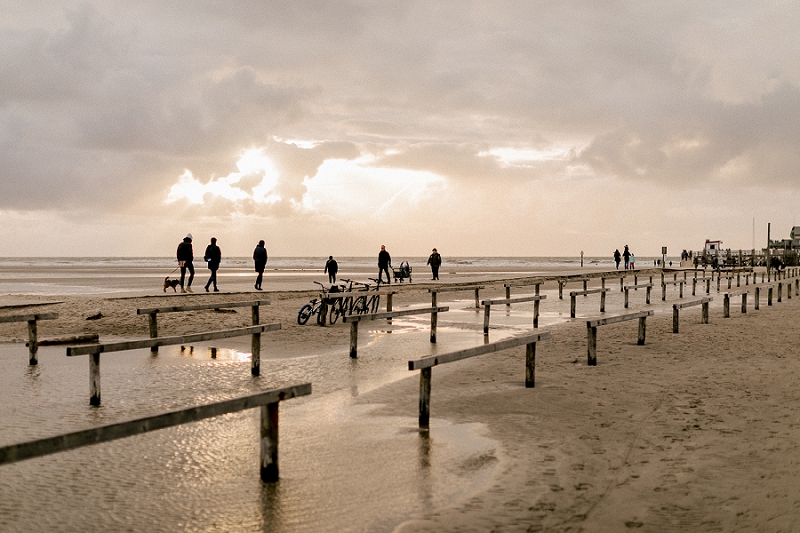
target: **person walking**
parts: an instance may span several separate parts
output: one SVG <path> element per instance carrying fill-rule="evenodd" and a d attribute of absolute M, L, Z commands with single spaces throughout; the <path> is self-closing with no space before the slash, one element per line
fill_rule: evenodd
<path fill-rule="evenodd" d="M 635 255 L 632 253 L 631 252 L 629 259 L 629 266 L 631 270 L 635 270 Z"/>
<path fill-rule="evenodd" d="M 433 248 L 431 253 L 426 264 L 430 265 L 432 273 L 432 280 L 439 280 L 438 273 L 440 267 L 442 262 L 441 255 L 438 253 L 436 248 Z"/>
<path fill-rule="evenodd" d="M 624 259 L 624 269 L 627 270 L 629 269 L 629 261 L 631 254 L 628 245 L 625 245 L 624 248 L 622 255 Z"/>
<path fill-rule="evenodd" d="M 262 290 L 263 273 L 265 269 L 268 259 L 268 254 L 266 249 L 264 240 L 260 240 L 253 253 L 253 261 L 254 259 L 255 270 L 258 274 L 255 284 L 255 290 Z"/>
<path fill-rule="evenodd" d="M 330 255 L 329 258 L 325 265 L 324 272 L 328 274 L 329 279 L 329 283 L 334 284 L 336 281 L 336 277 L 338 270 L 338 264 L 336 260 Z"/>
<path fill-rule="evenodd" d="M 189 232 L 177 248 L 177 259 L 181 274 L 180 283 L 182 293 L 193 292 L 191 286 L 194 276 L 193 257 L 192 236 Z M 189 273 L 188 283 L 184 286 L 185 278 L 187 270 Z"/>
<path fill-rule="evenodd" d="M 389 267 L 391 266 L 391 258 L 390 254 L 386 250 L 385 245 L 381 245 L 381 250 L 378 256 L 379 278 L 377 279 L 382 280 L 382 273 L 386 271 L 387 283 L 391 284 L 391 279 L 389 271 Z"/>
<path fill-rule="evenodd" d="M 207 263 L 208 268 L 211 272 L 209 279 L 205 286 L 205 291 L 209 293 L 209 287 L 213 282 L 213 292 L 219 292 L 217 284 L 217 271 L 221 262 L 221 249 L 216 245 L 217 241 L 216 237 L 212 237 L 209 244 L 206 249 L 204 255 L 204 259 Z"/>
<path fill-rule="evenodd" d="M 618 270 L 621 260 L 621 255 L 618 249 L 615 249 L 613 256 L 615 261 L 616 269 Z"/>

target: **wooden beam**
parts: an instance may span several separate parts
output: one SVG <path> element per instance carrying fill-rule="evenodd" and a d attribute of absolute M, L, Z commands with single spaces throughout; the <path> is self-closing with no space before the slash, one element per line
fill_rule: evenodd
<path fill-rule="evenodd" d="M 56 313 L 38 313 L 36 314 L 17 315 L 9 316 L 0 316 L 0 323 L 26 322 L 44 320 L 50 320 L 57 319 L 59 315 Z"/>
<path fill-rule="evenodd" d="M 202 304 L 183 306 L 178 306 L 150 308 L 137 309 L 137 314 L 141 315 L 157 313 L 185 312 L 192 311 L 220 309 L 224 308 L 247 307 L 255 307 L 267 305 L 271 303 L 269 300 L 257 300 L 259 301 L 239 302 L 234 302 L 210 304 Z"/>
<path fill-rule="evenodd" d="M 587 327 L 594 327 L 612 324 L 654 315 L 654 311 L 650 310 L 648 311 L 644 311 L 622 315 L 591 320 L 587 320 Z"/>
<path fill-rule="evenodd" d="M 385 319 L 408 315 L 444 312 L 449 311 L 449 306 L 436 306 L 438 307 L 415 308 L 397 311 L 369 314 L 343 316 L 342 318 L 343 322 L 350 323 L 361 321 Z"/>
<path fill-rule="evenodd" d="M 537 301 L 546 299 L 548 297 L 545 295 L 534 295 L 536 296 L 519 297 L 515 298 L 503 299 L 497 299 L 483 300 L 481 303 L 482 306 L 493 305 L 520 303 L 532 301 Z"/>
<path fill-rule="evenodd" d="M 274 323 L 233 329 L 178 336 L 150 339 L 93 345 L 72 347 L 67 348 L 67 356 L 75 356 L 96 353 L 105 353 L 163 346 L 183 344 L 250 335 L 270 331 L 281 330 L 281 323 Z"/>
<path fill-rule="evenodd" d="M 204 405 L 177 410 L 142 418 L 101 426 L 94 428 L 7 446 L 0 447 L 0 464 L 5 464 L 65 451 L 85 446 L 114 440 L 222 415 L 311 394 L 311 383 L 296 385 L 268 390 L 246 396 Z"/>
<path fill-rule="evenodd" d="M 439 355 L 430 356 L 408 362 L 410 371 L 433 367 L 439 365 L 499 351 L 551 338 L 549 332 L 540 332 L 532 334 L 526 334 L 496 342 L 454 352 L 447 353 Z"/>

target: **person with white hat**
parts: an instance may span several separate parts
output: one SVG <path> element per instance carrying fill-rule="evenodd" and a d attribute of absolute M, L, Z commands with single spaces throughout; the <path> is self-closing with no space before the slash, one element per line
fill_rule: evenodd
<path fill-rule="evenodd" d="M 188 233 L 181 243 L 178 245 L 177 252 L 177 258 L 181 273 L 180 284 L 182 293 L 193 292 L 191 286 L 194 276 L 193 258 L 192 237 L 191 233 Z M 188 282 L 184 288 L 185 273 L 188 269 L 190 276 L 189 274 Z"/>

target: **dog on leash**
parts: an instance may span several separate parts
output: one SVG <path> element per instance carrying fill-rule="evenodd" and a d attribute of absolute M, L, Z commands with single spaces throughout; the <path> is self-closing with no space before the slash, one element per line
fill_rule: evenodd
<path fill-rule="evenodd" d="M 176 287 L 180 284 L 180 280 L 176 279 L 172 279 L 171 280 L 169 276 L 165 278 L 164 283 L 163 292 L 166 292 L 167 288 L 171 287 L 175 293 L 176 291 L 177 293 Z"/>

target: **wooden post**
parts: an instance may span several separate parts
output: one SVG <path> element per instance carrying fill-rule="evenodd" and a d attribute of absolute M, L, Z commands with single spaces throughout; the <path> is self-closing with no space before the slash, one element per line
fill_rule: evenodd
<path fill-rule="evenodd" d="M 258 325 L 260 322 L 260 317 L 259 306 L 255 305 L 251 307 L 251 317 L 252 325 Z"/>
<path fill-rule="evenodd" d="M 475 291 L 475 306 L 476 310 L 480 310 L 479 294 L 479 290 L 481 289 L 476 288 Z"/>
<path fill-rule="evenodd" d="M 510 299 L 510 286 L 507 286 L 505 287 L 506 299 Z M 506 305 L 507 307 L 511 307 L 509 306 L 512 304 L 508 303 Z"/>
<path fill-rule="evenodd" d="M 709 302 L 703 302 L 702 304 L 702 308 L 701 323 L 706 324 L 710 323 L 709 322 Z"/>
<path fill-rule="evenodd" d="M 355 320 L 350 323 L 350 351 L 349 353 L 350 357 L 354 359 L 357 358 L 357 349 L 358 331 L 358 327 L 359 321 Z"/>
<path fill-rule="evenodd" d="M 646 325 L 646 316 L 644 316 L 639 318 L 638 336 L 637 345 L 645 345 Z"/>
<path fill-rule="evenodd" d="M 251 339 L 251 374 L 254 376 L 260 376 L 260 359 L 261 337 L 261 333 L 253 333 Z"/>
<path fill-rule="evenodd" d="M 590 325 L 587 329 L 587 343 L 588 357 L 587 366 L 596 366 L 596 356 L 597 326 L 591 327 Z"/>
<path fill-rule="evenodd" d="M 559 299 L 563 299 L 563 287 L 565 282 L 562 280 L 558 280 L 559 292 Z"/>
<path fill-rule="evenodd" d="M 741 306 L 741 310 L 742 314 L 746 314 L 747 310 L 747 293 L 743 293 L 741 297 L 742 299 Z"/>
<path fill-rule="evenodd" d="M 261 442 L 260 444 L 261 458 L 260 476 L 262 481 L 270 483 L 277 482 L 279 478 L 278 455 L 279 429 L 279 402 L 260 406 L 261 416 Z"/>
<path fill-rule="evenodd" d="M 420 385 L 419 408 L 419 427 L 424 428 L 429 428 L 430 408 L 431 386 L 432 371 L 432 367 L 428 367 L 420 370 Z"/>
<path fill-rule="evenodd" d="M 730 316 L 730 297 L 728 293 L 724 293 L 723 308 L 723 317 L 725 318 L 729 318 Z"/>
<path fill-rule="evenodd" d="M 661 287 L 662 289 L 662 301 L 665 301 L 666 299 L 666 284 L 662 281 Z"/>
<path fill-rule="evenodd" d="M 430 343 L 437 343 L 437 331 L 438 313 L 435 306 L 434 309 L 431 313 L 431 320 Z"/>
<path fill-rule="evenodd" d="M 679 285 L 679 298 L 683 299 L 684 282 L 680 282 Z"/>
<path fill-rule="evenodd" d="M 570 316 L 571 318 L 575 318 L 576 312 L 576 297 L 575 292 L 571 292 L 570 295 Z"/>
<path fill-rule="evenodd" d="M 210 355 L 211 359 L 216 359 L 217 355 L 217 348 L 215 347 L 211 347 L 210 350 Z"/>
<path fill-rule="evenodd" d="M 392 311 L 393 303 L 392 299 L 393 295 L 388 293 L 386 301 L 386 312 L 390 312 Z M 432 298 L 435 302 L 436 297 L 436 292 L 432 293 Z M 390 317 L 386 319 L 389 324 L 393 323 L 392 322 L 392 318 Z"/>
<path fill-rule="evenodd" d="M 754 308 L 755 310 L 759 310 L 760 291 L 760 287 L 756 286 L 755 289 L 755 295 Z"/>
<path fill-rule="evenodd" d="M 673 333 L 679 333 L 679 311 L 677 305 L 673 305 Z"/>
<path fill-rule="evenodd" d="M 771 285 L 769 288 L 768 286 L 768 306 L 772 306 L 773 288 Z"/>
<path fill-rule="evenodd" d="M 587 286 L 588 280 L 584 279 L 583 282 L 583 291 L 585 291 L 587 290 Z M 584 294 L 584 298 L 585 297 L 588 295 Z"/>
<path fill-rule="evenodd" d="M 710 285 L 711 281 L 710 279 L 706 279 L 706 293 L 707 295 L 710 294 Z"/>
<path fill-rule="evenodd" d="M 328 307 L 326 299 L 322 295 L 321 300 L 319 314 L 319 319 L 318 324 L 323 327 L 326 326 L 327 321 Z"/>
<path fill-rule="evenodd" d="M 605 277 L 601 277 L 601 288 L 604 289 L 605 289 Z"/>
<path fill-rule="evenodd" d="M 628 308 L 629 306 L 629 291 L 627 288 L 624 292 L 624 308 Z"/>
<path fill-rule="evenodd" d="M 777 287 L 777 301 L 779 304 L 782 300 L 782 282 L 778 282 Z"/>
<path fill-rule="evenodd" d="M 741 273 L 739 272 L 737 272 L 737 288 L 740 287 L 740 283 Z"/>
<path fill-rule="evenodd" d="M 148 315 L 149 325 L 149 334 L 150 338 L 157 338 L 158 336 L 157 317 L 157 313 L 151 313 Z M 155 354 L 159 351 L 157 346 L 154 346 L 150 348 L 151 354 Z"/>
<path fill-rule="evenodd" d="M 728 285 L 728 289 L 729 291 L 732 287 L 731 288 L 732 282 L 732 276 L 728 276 L 727 279 Z"/>
<path fill-rule="evenodd" d="M 601 293 L 600 313 L 604 313 L 605 312 L 606 292 L 604 289 Z"/>
<path fill-rule="evenodd" d="M 634 276 L 634 285 L 638 285 L 638 274 L 635 273 Z M 637 290 L 639 289 L 635 289 L 633 290 Z"/>
<path fill-rule="evenodd" d="M 526 345 L 526 369 L 525 388 L 533 388 L 535 385 L 535 366 L 536 344 L 535 342 Z"/>
<path fill-rule="evenodd" d="M 717 292 L 720 292 L 721 274 L 717 276 Z"/>
<path fill-rule="evenodd" d="M 101 402 L 100 364 L 100 352 L 89 354 L 90 374 L 90 405 L 95 406 L 99 406 Z"/>
<path fill-rule="evenodd" d="M 533 324 L 533 328 L 538 328 L 539 318 L 539 308 L 540 302 L 538 299 L 534 301 Z M 537 286 L 537 292 L 538 290 L 538 284 Z"/>
<path fill-rule="evenodd" d="M 652 285 L 648 285 L 646 289 L 646 304 L 648 304 L 648 306 L 651 302 L 650 298 L 651 294 L 651 289 Z"/>
<path fill-rule="evenodd" d="M 483 332 L 484 330 L 484 335 L 488 335 L 489 330 L 490 310 L 491 305 L 485 305 L 484 308 L 484 325 Z"/>
<path fill-rule="evenodd" d="M 692 281 L 692 296 L 695 296 L 696 294 L 696 288 L 697 280 L 695 277 Z"/>
<path fill-rule="evenodd" d="M 29 365 L 34 366 L 38 364 L 38 340 L 37 321 L 35 319 L 27 321 L 29 343 Z"/>
<path fill-rule="evenodd" d="M 620 292 L 623 292 L 624 290 L 624 276 L 621 276 L 620 279 Z"/>

